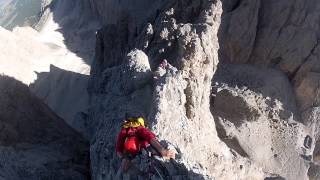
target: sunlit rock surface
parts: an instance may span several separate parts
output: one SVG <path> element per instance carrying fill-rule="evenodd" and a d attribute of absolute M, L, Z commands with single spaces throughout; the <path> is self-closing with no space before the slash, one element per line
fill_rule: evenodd
<path fill-rule="evenodd" d="M 8 49 L 0 54 L 0 69 L 2 73 L 13 76 L 27 84 L 34 82 L 32 86 L 33 91 L 70 124 L 90 140 L 91 175 L 93 180 L 135 178 L 123 174 L 120 168 L 120 161 L 116 156 L 114 148 L 117 134 L 124 116 L 126 112 L 140 113 L 146 117 L 148 126 L 163 143 L 172 145 L 179 152 L 178 159 L 167 163 L 172 179 L 285 179 L 294 180 L 319 179 L 319 109 L 319 53 L 318 40 L 319 32 L 320 3 L 315 0 L 307 1 L 299 0 L 295 1 L 230 0 L 166 0 L 146 1 L 112 0 L 68 1 L 56 0 L 45 10 L 36 28 L 41 29 L 39 33 L 26 28 L 0 32 L 0 46 Z M 163 69 L 159 64 L 168 60 L 168 65 Z"/>

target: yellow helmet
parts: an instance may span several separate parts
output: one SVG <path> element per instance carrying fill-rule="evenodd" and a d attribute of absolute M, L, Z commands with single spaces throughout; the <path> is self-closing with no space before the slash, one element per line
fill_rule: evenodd
<path fill-rule="evenodd" d="M 127 119 L 122 126 L 124 128 L 128 128 L 133 127 L 133 128 L 141 126 L 145 127 L 144 121 L 143 117 L 133 118 L 129 117 L 131 118 L 127 118 Z"/>
<path fill-rule="evenodd" d="M 138 117 L 137 120 L 140 124 L 141 126 L 145 126 L 143 117 Z"/>

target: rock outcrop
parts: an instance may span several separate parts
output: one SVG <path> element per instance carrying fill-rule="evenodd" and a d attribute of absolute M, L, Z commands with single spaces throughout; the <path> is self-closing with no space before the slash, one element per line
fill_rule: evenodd
<path fill-rule="evenodd" d="M 85 122 L 81 122 L 80 114 L 86 113 L 89 99 L 87 91 L 87 85 L 89 76 L 82 74 L 64 70 L 54 66 L 55 65 L 50 65 L 50 72 L 41 72 L 37 73 L 37 80 L 29 86 L 30 88 L 35 95 L 36 95 L 53 110 L 58 116 L 62 118 L 72 127 L 80 132 L 82 132 L 85 128 Z"/>
<path fill-rule="evenodd" d="M 179 150 L 181 158 L 171 171 L 172 178 L 210 179 L 217 178 L 225 179 L 236 177 L 244 179 L 253 178 L 259 179 L 264 177 L 264 173 L 247 159 L 232 153 L 226 145 L 218 138 L 213 117 L 210 111 L 211 82 L 218 60 L 218 51 L 219 47 L 217 35 L 222 11 L 222 2 L 200 1 L 171 1 L 159 10 L 158 14 L 153 14 L 141 25 L 135 24 L 137 31 L 132 31 L 132 25 L 129 17 L 120 21 L 115 25 L 107 25 L 97 33 L 97 46 L 95 62 L 92 67 L 89 89 L 92 105 L 89 110 L 88 119 L 92 126 L 91 148 L 92 170 L 93 179 L 108 179 L 121 178 L 123 174 L 119 170 L 119 162 L 114 151 L 115 141 L 109 141 L 115 139 L 121 123 L 126 112 L 135 112 L 143 114 L 147 119 L 150 128 L 157 134 L 159 139 L 170 143 Z M 155 73 L 160 70 L 158 66 L 163 59 L 167 59 L 168 65 L 163 76 L 152 78 L 151 70 Z M 150 65 L 150 70 L 144 70 Z M 149 64 L 145 65 L 147 59 Z"/>
<path fill-rule="evenodd" d="M 31 93 L 27 86 L 12 78 L 1 75 L 0 80 L 0 124 L 1 128 L 0 139 L 0 163 L 1 167 L 0 172 L 0 179 L 7 180 L 7 179 L 18 180 L 42 179 L 69 180 L 86 180 L 90 178 L 89 163 L 89 144 L 82 136 L 71 128 L 60 118 L 47 107 L 47 106 Z"/>
<path fill-rule="evenodd" d="M 300 180 L 309 179 L 316 180 L 320 178 L 320 92 L 319 33 L 320 3 L 315 0 L 306 1 L 300 0 L 265 1 L 261 0 L 120 0 L 81 0 L 76 2 L 57 0 L 45 9 L 44 16 L 37 25 L 43 27 L 41 34 L 28 30 L 37 40 L 20 36 L 25 31 L 17 28 L 15 37 L 6 31 L 0 29 L 3 39 L 25 40 L 32 43 L 27 47 L 20 47 L 17 52 L 27 53 L 28 57 L 34 54 L 57 64 L 61 63 L 78 72 L 88 70 L 42 55 L 47 52 L 56 57 L 69 57 L 74 60 L 82 60 L 89 65 L 94 55 L 89 77 L 51 67 L 53 73 L 58 72 L 59 76 L 42 72 L 37 75 L 29 70 L 17 71 L 5 67 L 16 67 L 20 63 L 8 64 L 2 57 L 0 67 L 1 73 L 10 74 L 29 83 L 38 78 L 32 89 L 61 116 L 65 118 L 90 141 L 90 160 L 92 180 L 117 179 L 134 179 L 136 175 L 125 175 L 120 168 L 120 160 L 116 157 L 115 148 L 116 137 L 126 113 L 136 113 L 144 116 L 148 127 L 154 132 L 164 145 L 173 147 L 178 151 L 177 159 L 165 163 L 172 179 L 277 179 Z M 59 174 L 68 170 L 72 178 L 65 176 L 59 177 L 69 179 L 87 179 L 87 175 L 85 158 L 81 159 L 83 153 L 87 155 L 85 142 L 78 135 L 42 104 L 40 110 L 35 108 L 32 98 L 27 100 L 30 104 L 5 96 L 5 100 L 23 105 L 17 112 L 16 121 L 8 121 L 8 117 L 4 118 L 4 134 L 0 135 L 1 144 L 0 151 L 5 153 L 3 161 L 5 177 L 11 176 L 18 180 L 21 173 L 36 172 L 25 179 L 32 179 L 38 172 Z M 45 118 L 35 122 L 18 114 L 28 111 Z M 81 94 L 84 101 L 88 98 L 89 106 L 85 111 L 87 103 L 80 102 L 66 113 L 67 104 L 80 98 Z M 23 63 L 38 70 L 34 59 L 27 59 Z M 67 146 L 70 136 L 82 150 Z M 39 161 L 32 162 L 27 158 L 34 157 L 34 153 L 41 154 Z M 64 94 L 63 85 L 73 85 L 73 89 Z M 42 153 L 44 149 L 52 154 L 53 159 Z M 96 33 L 96 44 L 94 53 L 94 30 L 99 27 Z M 60 88 L 52 88 L 57 82 L 62 82 Z M 61 94 L 69 96 L 61 101 L 54 97 L 65 97 Z M 0 110 L 0 118 L 9 112 Z M 7 164 L 18 157 L 17 164 Z M 70 153 L 65 156 L 58 155 L 61 151 Z M 56 123 L 46 124 L 46 118 Z M 35 53 L 29 49 L 42 48 Z M 52 86 L 45 87 L 49 79 Z M 2 43 L 4 48 L 11 43 Z M 85 89 L 88 80 L 88 95 Z M 50 62 L 43 65 L 48 69 Z M 78 165 L 70 166 L 69 161 Z M 10 85 L 14 81 L 4 81 Z M 22 167 L 27 170 L 20 173 Z M 66 148 L 61 150 L 61 143 Z M 76 118 L 70 120 L 76 113 Z M 46 138 L 39 139 L 40 135 Z M 43 26 L 46 21 L 50 22 Z"/>
<path fill-rule="evenodd" d="M 285 73 L 289 80 L 295 95 L 292 99 L 295 99 L 298 109 L 296 120 L 301 122 L 305 125 L 312 135 L 312 147 L 318 148 L 318 134 L 315 128 L 319 122 L 320 117 L 315 113 L 318 106 L 319 108 L 319 57 L 319 49 L 318 45 L 319 33 L 319 24 L 317 23 L 320 17 L 319 10 L 320 4 L 316 1 L 262 1 L 258 0 L 256 1 L 230 1 L 226 7 L 223 16 L 225 22 L 221 24 L 220 33 L 221 41 L 220 61 L 232 63 L 251 64 L 255 66 L 275 68 Z M 312 172 L 316 168 L 310 168 Z"/>
<path fill-rule="evenodd" d="M 267 172 L 279 175 L 288 179 L 306 179 L 309 166 L 307 162 L 311 161 L 312 153 L 312 148 L 305 143 L 312 134 L 309 129 L 299 122 L 300 118 L 295 105 L 295 97 L 289 81 L 285 75 L 281 72 L 270 68 L 258 68 L 248 65 L 221 65 L 215 75 L 212 105 L 212 109 L 215 119 L 219 136 L 230 148 L 235 150 L 242 156 L 247 157 L 255 162 Z"/>
<path fill-rule="evenodd" d="M 93 175 L 94 179 L 122 177 L 118 167 L 119 163 L 114 152 L 104 149 L 114 149 L 114 142 L 105 142 L 109 139 L 115 139 L 124 114 L 129 111 L 139 112 L 148 117 L 149 127 L 157 134 L 158 138 L 173 145 L 179 151 L 181 158 L 176 161 L 188 171 L 177 168 L 172 171 L 172 178 L 229 179 L 264 179 L 282 178 L 287 179 L 305 179 L 317 177 L 318 130 L 317 126 L 319 118 L 317 111 L 319 89 L 317 71 L 318 64 L 317 60 L 318 2 L 292 1 L 231 0 L 221 1 L 199 0 L 193 1 L 163 1 L 163 5 L 159 6 L 158 1 L 149 2 L 139 1 L 129 8 L 111 0 L 103 2 L 91 1 L 106 26 L 97 32 L 96 58 L 92 67 L 89 88 L 91 96 L 91 106 L 87 119 L 92 123 L 90 128 Z M 149 78 L 149 72 L 144 74 L 141 84 L 136 87 L 128 74 L 133 73 L 127 68 L 132 61 L 141 63 L 147 58 L 155 78 Z M 162 76 L 158 77 L 159 65 L 165 58 L 169 63 Z M 105 14 L 100 10 L 107 7 L 120 6 L 111 14 Z M 137 57 L 139 61 L 126 58 L 127 54 L 146 54 Z M 140 8 L 148 4 L 151 8 L 141 14 Z M 136 67 L 136 74 L 142 74 Z"/>

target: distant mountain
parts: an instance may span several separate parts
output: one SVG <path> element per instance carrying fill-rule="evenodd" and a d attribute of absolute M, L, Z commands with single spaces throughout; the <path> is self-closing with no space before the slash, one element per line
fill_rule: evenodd
<path fill-rule="evenodd" d="M 41 11 L 41 0 L 1 0 L 0 5 L 0 26 L 10 30 L 17 26 L 31 26 L 35 24 L 39 19 L 39 14 Z"/>

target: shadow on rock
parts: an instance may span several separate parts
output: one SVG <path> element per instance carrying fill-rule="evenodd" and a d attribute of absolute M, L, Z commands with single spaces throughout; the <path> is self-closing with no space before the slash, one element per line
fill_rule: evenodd
<path fill-rule="evenodd" d="M 1 128 L 0 137 L 0 152 L 2 155 L 0 162 L 1 167 L 0 174 L 6 179 L 20 180 L 21 179 L 52 179 L 63 180 L 67 179 L 74 180 L 86 180 L 90 179 L 89 162 L 89 144 L 80 134 L 76 132 L 70 127 L 39 99 L 30 92 L 29 88 L 20 82 L 12 78 L 4 76 L 0 76 L 0 124 Z"/>
<path fill-rule="evenodd" d="M 79 119 L 76 119 L 76 115 L 81 112 L 87 112 L 88 103 L 89 99 L 87 91 L 87 87 L 89 76 L 61 69 L 53 65 L 50 65 L 50 72 L 45 72 L 37 73 L 37 79 L 34 83 L 30 85 L 30 89 L 52 109 L 61 117 L 71 126 L 81 132 L 86 131 L 82 124 L 85 122 L 78 122 Z"/>

